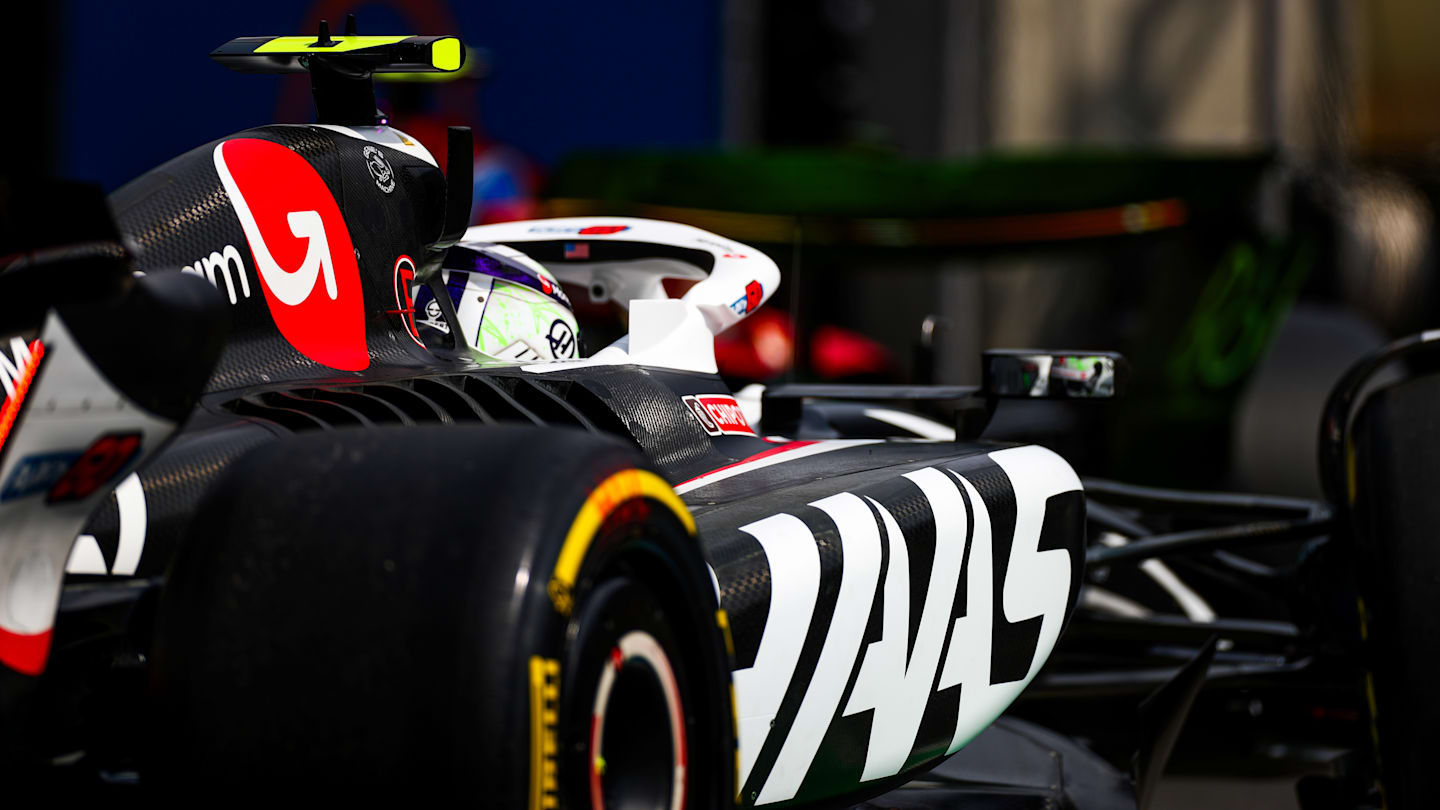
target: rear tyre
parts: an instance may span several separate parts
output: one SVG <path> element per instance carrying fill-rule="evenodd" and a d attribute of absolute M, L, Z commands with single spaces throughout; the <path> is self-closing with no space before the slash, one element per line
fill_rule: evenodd
<path fill-rule="evenodd" d="M 1440 477 L 1440 422 L 1434 417 L 1440 397 L 1440 375 L 1428 374 L 1400 381 L 1374 393 L 1357 414 L 1349 457 L 1349 510 L 1353 535 L 1354 567 L 1360 588 L 1359 616 L 1367 669 L 1365 688 L 1385 806 L 1404 809 L 1435 806 L 1432 772 L 1440 750 L 1434 729 L 1440 722 L 1440 704 L 1435 699 L 1435 669 L 1440 657 L 1440 614 L 1436 610 L 1436 585 L 1440 580 L 1440 545 L 1436 544 L 1435 527 L 1440 524 L 1440 502 L 1434 495 Z"/>
<path fill-rule="evenodd" d="M 259 448 L 239 461 L 209 496 L 169 577 L 157 629 L 154 691 L 162 719 L 145 778 L 171 788 L 199 782 L 262 788 L 295 779 L 349 792 L 419 784 L 477 791 L 487 805 L 510 807 L 703 808 L 733 805 L 734 735 L 724 625 L 688 513 L 669 487 L 619 442 L 564 430 L 435 428 L 314 434 Z"/>

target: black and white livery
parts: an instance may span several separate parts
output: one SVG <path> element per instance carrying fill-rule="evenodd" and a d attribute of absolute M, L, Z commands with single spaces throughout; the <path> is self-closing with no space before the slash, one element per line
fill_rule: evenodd
<path fill-rule="evenodd" d="M 0 768 L 15 785 L 173 799 L 199 789 L 261 794 L 298 780 L 343 795 L 424 786 L 481 793 L 491 806 L 525 808 L 839 807 L 867 802 L 912 807 L 1144 807 L 1202 681 L 1302 675 L 1343 644 L 1311 623 L 1226 618 L 1233 589 L 1251 594 L 1292 574 L 1231 553 L 1227 544 L 1309 541 L 1297 570 L 1355 572 L 1376 691 L 1369 707 L 1392 795 L 1423 796 L 1410 740 L 1431 720 L 1422 652 L 1435 650 L 1434 611 L 1417 609 L 1440 568 L 1432 539 L 1434 461 L 1433 376 L 1419 375 L 1353 416 L 1367 380 L 1385 362 L 1440 346 L 1431 332 L 1392 348 L 1337 387 L 1321 441 L 1330 504 L 1168 492 L 1081 478 L 1063 457 L 1037 444 L 979 438 L 1000 398 L 1112 398 L 1126 383 L 1124 359 L 1106 351 L 987 351 L 980 386 L 781 386 L 734 392 L 717 373 L 713 339 L 763 306 L 781 283 L 777 265 L 759 249 L 683 224 L 622 217 L 568 217 L 469 227 L 469 130 L 449 130 L 449 167 L 375 111 L 373 73 L 459 70 L 465 51 L 454 37 L 360 36 L 351 18 L 342 35 L 240 38 L 212 54 L 235 70 L 309 73 L 318 122 L 260 126 L 196 147 L 102 199 L 72 199 L 73 209 L 109 212 L 74 224 L 73 244 L 21 246 L 0 268 Z M 1032 696 L 1081 714 L 1097 696 L 1146 695 L 1135 779 L 1065 737 L 1005 713 Z M 623 308 L 628 333 L 603 347 L 587 346 L 571 300 Z M 1353 539 L 1360 564 L 1338 564 L 1331 532 Z M 954 420 L 939 423 L 910 406 L 954 402 Z"/>
<path fill-rule="evenodd" d="M 424 146 L 372 116 L 370 73 L 456 67 L 448 38 L 339 36 L 242 38 L 215 52 L 232 68 L 310 71 L 321 121 L 251 129 L 193 149 L 112 194 L 101 260 L 79 250 L 31 256 L 1 274 L 4 410 L 0 433 L 0 754 L 28 779 L 92 784 L 122 770 L 144 791 L 297 777 L 345 791 L 377 783 L 471 784 L 479 774 L 501 806 L 785 806 L 858 801 L 901 784 L 968 744 L 1002 713 L 1044 665 L 1078 600 L 1085 538 L 1080 480 L 1062 458 L 1042 448 L 962 441 L 801 440 L 772 435 L 716 374 L 713 337 L 758 310 L 780 284 L 777 265 L 757 249 L 686 225 L 629 218 L 566 218 L 463 228 L 470 192 L 464 159 L 442 172 Z M 568 295 L 626 309 L 629 334 L 585 357 Z M 119 362 L 104 338 L 139 321 L 188 330 L 197 350 L 166 372 L 168 345 L 151 340 Z M 79 308 L 49 279 L 86 270 L 105 280 Z M 57 682 L 124 696 L 77 715 Z M 451 130 L 450 155 L 469 155 L 466 130 Z M 121 305 L 149 308 L 135 321 L 117 320 Z M 690 283 L 680 299 L 665 294 L 669 278 Z"/>

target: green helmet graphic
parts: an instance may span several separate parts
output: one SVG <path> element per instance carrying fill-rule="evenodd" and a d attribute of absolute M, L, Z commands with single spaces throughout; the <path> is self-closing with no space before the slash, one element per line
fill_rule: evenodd
<path fill-rule="evenodd" d="M 579 331 L 570 302 L 553 275 L 535 260 L 512 248 L 488 243 L 466 243 L 450 248 L 442 269 L 442 281 L 458 317 L 459 329 L 472 355 L 480 362 L 530 362 L 579 358 Z M 416 325 L 448 334 L 450 330 L 440 305 L 428 287 L 421 287 L 414 299 Z"/>

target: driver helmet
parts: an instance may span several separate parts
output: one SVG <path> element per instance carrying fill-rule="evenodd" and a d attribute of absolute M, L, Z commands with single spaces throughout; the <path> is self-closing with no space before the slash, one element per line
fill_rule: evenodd
<path fill-rule="evenodd" d="M 450 248 L 441 269 L 441 286 L 446 291 L 458 317 L 458 328 L 471 355 L 479 362 L 535 362 L 578 358 L 580 335 L 572 306 L 555 277 L 535 260 L 513 248 L 490 243 L 466 242 Z M 448 336 L 451 328 L 430 286 L 421 286 L 414 297 L 415 322 L 422 334 L 429 330 Z"/>

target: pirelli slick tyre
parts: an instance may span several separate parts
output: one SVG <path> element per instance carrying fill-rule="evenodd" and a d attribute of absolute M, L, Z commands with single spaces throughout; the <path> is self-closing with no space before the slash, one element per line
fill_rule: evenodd
<path fill-rule="evenodd" d="M 702 808 L 733 806 L 735 751 L 727 630 L 686 509 L 670 487 L 619 442 L 557 429 L 451 427 L 312 434 L 258 448 L 235 464 L 208 497 L 167 580 L 156 629 L 153 694 L 159 717 L 141 779 L 164 790 L 199 783 L 254 788 L 296 781 L 371 794 L 374 786 L 464 789 L 487 807 Z"/>
<path fill-rule="evenodd" d="M 1432 773 L 1440 747 L 1433 730 L 1440 722 L 1440 703 L 1435 700 L 1436 665 L 1440 658 L 1440 613 L 1436 609 L 1436 585 L 1440 580 L 1440 546 L 1436 542 L 1436 526 L 1440 524 L 1440 503 L 1434 491 L 1440 476 L 1440 422 L 1436 418 L 1436 403 L 1440 401 L 1440 374 L 1429 373 L 1404 379 L 1375 391 L 1360 409 L 1353 426 L 1353 439 L 1347 448 L 1347 506 L 1353 534 L 1354 567 L 1360 591 L 1359 618 L 1366 670 L 1365 685 L 1372 735 L 1385 806 L 1399 810 L 1437 806 Z"/>

